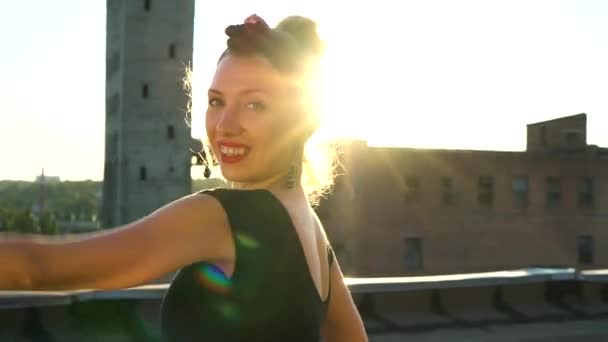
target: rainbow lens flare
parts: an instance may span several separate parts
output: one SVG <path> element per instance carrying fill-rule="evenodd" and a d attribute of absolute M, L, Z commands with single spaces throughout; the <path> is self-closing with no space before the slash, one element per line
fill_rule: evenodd
<path fill-rule="evenodd" d="M 227 277 L 221 269 L 221 268 L 213 264 L 205 263 L 200 265 L 195 273 L 197 280 L 200 284 L 208 289 L 213 292 L 220 294 L 226 294 L 230 292 L 231 287 L 232 283 L 231 279 Z"/>

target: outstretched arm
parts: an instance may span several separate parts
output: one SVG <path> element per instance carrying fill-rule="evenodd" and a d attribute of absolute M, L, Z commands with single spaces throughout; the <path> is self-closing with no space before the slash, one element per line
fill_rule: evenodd
<path fill-rule="evenodd" d="M 338 262 L 335 258 L 330 270 L 331 274 L 331 295 L 326 319 L 323 323 L 321 332 L 326 342 L 367 342 L 368 340 L 362 320 L 352 298 L 349 290 L 344 282 L 343 275 L 339 266 Z"/>
<path fill-rule="evenodd" d="M 194 194 L 175 201 L 159 209 L 153 213 L 135 222 L 103 232 L 88 234 L 69 240 L 58 238 L 36 237 L 0 237 L 0 289 L 25 290 L 112 289 L 134 286 L 154 279 L 196 261 L 221 259 L 226 256 L 233 248 L 229 225 L 223 209 L 216 199 L 208 195 Z"/>
<path fill-rule="evenodd" d="M 28 270 L 33 262 L 30 259 L 30 255 L 27 251 L 27 246 L 37 243 L 31 236 L 21 236 L 5 234 L 0 236 L 0 289 L 25 290 L 33 289 L 33 276 Z"/>

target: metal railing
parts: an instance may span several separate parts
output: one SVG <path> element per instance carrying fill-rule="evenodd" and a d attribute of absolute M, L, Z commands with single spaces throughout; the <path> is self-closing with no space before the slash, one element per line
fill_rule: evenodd
<path fill-rule="evenodd" d="M 527 268 L 518 270 L 476 273 L 405 277 L 380 277 L 358 278 L 345 278 L 345 282 L 353 294 L 400 292 L 424 290 L 495 286 L 506 286 L 524 284 L 561 282 L 559 281 L 608 282 L 608 269 L 596 270 L 578 270 L 574 268 Z M 154 285 L 145 285 L 126 289 L 105 291 L 101 290 L 55 291 L 0 291 L 0 309 L 7 308 L 20 308 L 68 305 L 72 303 L 97 300 L 157 300 L 162 298 L 170 284 L 156 284 Z"/>
<path fill-rule="evenodd" d="M 596 270 L 578 270 L 574 268 L 527 268 L 517 270 L 492 272 L 406 277 L 345 278 L 346 283 L 355 298 L 369 334 L 376 334 L 388 331 L 401 333 L 427 331 L 444 328 L 473 327 L 494 324 L 509 324 L 526 321 L 530 323 L 554 320 L 605 319 L 608 313 L 605 299 L 593 299 L 600 304 L 599 311 L 587 315 L 578 307 L 571 307 L 554 299 L 556 290 L 561 291 L 563 285 L 571 284 L 606 288 L 608 281 L 608 269 Z M 141 328 L 141 312 L 151 313 L 159 310 L 158 306 L 170 284 L 150 284 L 121 290 L 33 291 L 0 291 L 0 314 L 6 318 L 17 312 L 22 312 L 22 326 L 16 335 L 38 341 L 57 341 L 56 334 L 62 334 L 47 320 L 60 310 L 69 314 L 74 326 L 84 326 L 94 330 L 96 334 L 104 330 L 102 320 L 114 319 L 110 325 L 135 342 L 141 340 L 153 340 L 158 337 L 158 322 L 153 319 L 147 323 L 147 328 Z M 469 321 L 459 316 L 465 308 L 454 307 L 454 300 L 463 295 L 460 291 L 471 292 L 480 299 L 488 301 L 486 309 L 494 310 L 502 319 L 486 318 L 475 321 Z M 517 309 L 518 302 L 530 289 L 540 300 L 559 305 L 564 312 L 555 317 L 548 315 L 533 317 Z M 397 304 L 398 312 L 415 310 L 410 305 L 423 302 L 421 311 L 412 313 L 430 321 L 423 323 L 400 324 L 388 316 L 383 305 L 389 302 L 394 304 L 398 296 L 406 296 L 410 301 Z M 512 298 L 513 292 L 524 291 L 522 297 Z M 8 328 L 8 322 L 0 322 L 0 331 Z M 82 336 L 92 333 L 87 330 Z"/>

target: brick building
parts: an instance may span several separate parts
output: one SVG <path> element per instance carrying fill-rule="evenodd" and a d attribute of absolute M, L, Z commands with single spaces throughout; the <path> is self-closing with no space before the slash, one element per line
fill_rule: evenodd
<path fill-rule="evenodd" d="M 608 268 L 608 249 L 600 247 L 608 243 L 608 149 L 586 144 L 586 114 L 579 114 L 527 125 L 527 150 L 522 152 L 510 152 L 369 147 L 362 143 L 353 143 L 345 149 L 343 156 L 344 176 L 339 177 L 334 194 L 322 204 L 320 214 L 346 274 L 352 276 L 392 276 L 489 271 L 536 266 L 574 266 L 582 268 Z"/>

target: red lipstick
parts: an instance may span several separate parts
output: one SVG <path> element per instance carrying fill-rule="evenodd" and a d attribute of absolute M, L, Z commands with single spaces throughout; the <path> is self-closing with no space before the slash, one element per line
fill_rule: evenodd
<path fill-rule="evenodd" d="M 219 152 L 219 156 L 222 163 L 229 164 L 233 164 L 242 161 L 248 154 L 250 149 L 249 146 L 235 142 L 229 141 L 218 141 Z"/>

